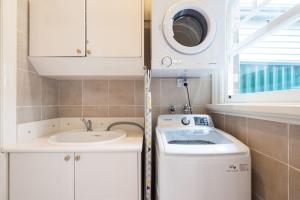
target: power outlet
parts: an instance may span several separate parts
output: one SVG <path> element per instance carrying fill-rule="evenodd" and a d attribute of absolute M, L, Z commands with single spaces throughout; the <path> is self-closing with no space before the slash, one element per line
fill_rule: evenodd
<path fill-rule="evenodd" d="M 187 79 L 185 78 L 177 78 L 177 87 L 179 88 L 184 87 L 184 84 L 187 83 Z"/>
<path fill-rule="evenodd" d="M 179 88 L 184 87 L 184 85 L 185 81 L 184 78 L 177 78 L 177 87 Z"/>

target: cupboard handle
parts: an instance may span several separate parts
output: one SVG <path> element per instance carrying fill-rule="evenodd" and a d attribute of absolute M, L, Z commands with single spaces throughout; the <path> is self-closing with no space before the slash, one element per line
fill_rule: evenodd
<path fill-rule="evenodd" d="M 87 54 L 91 54 L 91 50 L 87 50 Z"/>
<path fill-rule="evenodd" d="M 64 159 L 66 162 L 70 160 L 72 158 L 68 155 L 67 156 L 66 155 Z"/>
<path fill-rule="evenodd" d="M 76 51 L 79 55 L 80 54 L 83 52 L 79 49 L 76 49 Z"/>
<path fill-rule="evenodd" d="M 78 156 L 75 156 L 75 161 L 79 161 L 80 159 L 80 155 L 76 155 Z"/>

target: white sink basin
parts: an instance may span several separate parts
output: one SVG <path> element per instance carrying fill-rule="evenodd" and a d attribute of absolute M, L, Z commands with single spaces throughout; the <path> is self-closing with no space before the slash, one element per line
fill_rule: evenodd
<path fill-rule="evenodd" d="M 114 142 L 121 139 L 126 137 L 126 132 L 121 130 L 113 131 L 89 131 L 89 132 L 82 130 L 72 130 L 74 131 L 62 132 L 54 135 L 50 137 L 48 141 L 50 144 L 69 145 L 79 145 L 98 144 L 112 142 Z"/>

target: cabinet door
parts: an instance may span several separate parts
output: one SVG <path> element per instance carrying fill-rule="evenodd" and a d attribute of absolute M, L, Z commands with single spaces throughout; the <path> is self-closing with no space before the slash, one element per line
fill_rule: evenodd
<path fill-rule="evenodd" d="M 74 165 L 73 154 L 55 153 L 12 153 L 9 158 L 10 160 L 10 169 L 9 173 L 10 175 L 9 186 L 10 194 L 9 192 L 10 200 L 74 200 Z"/>
<path fill-rule="evenodd" d="M 138 161 L 137 153 L 80 153 L 80 160 L 75 162 L 75 200 L 139 200 L 139 192 L 140 190 L 138 182 L 139 175 L 137 159 Z"/>
<path fill-rule="evenodd" d="M 30 56 L 85 56 L 85 0 L 30 0 Z"/>
<path fill-rule="evenodd" d="M 105 57 L 109 58 L 113 57 L 120 58 L 136 58 L 142 56 L 142 42 L 143 4 L 143 0 L 87 0 L 87 39 L 88 41 L 87 46 L 88 52 L 87 56 L 98 57 Z"/>

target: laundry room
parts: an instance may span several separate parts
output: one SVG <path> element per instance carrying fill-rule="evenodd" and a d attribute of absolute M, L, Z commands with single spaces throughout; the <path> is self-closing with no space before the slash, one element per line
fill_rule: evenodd
<path fill-rule="evenodd" d="M 0 0 L 0 200 L 219 200 L 300 200 L 300 0 Z"/>

